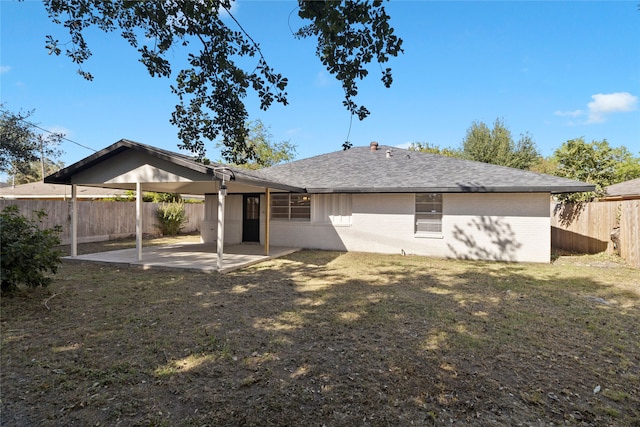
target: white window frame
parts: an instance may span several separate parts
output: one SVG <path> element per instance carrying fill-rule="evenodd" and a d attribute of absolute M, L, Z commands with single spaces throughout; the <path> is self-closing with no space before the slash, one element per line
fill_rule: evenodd
<path fill-rule="evenodd" d="M 307 194 L 289 193 L 271 193 L 271 214 L 270 216 L 273 221 L 290 221 L 311 222 L 311 196 Z"/>
<path fill-rule="evenodd" d="M 442 230 L 443 216 L 443 193 L 415 193 L 415 200 L 414 229 L 414 236 L 419 237 L 442 238 L 443 234 Z"/>

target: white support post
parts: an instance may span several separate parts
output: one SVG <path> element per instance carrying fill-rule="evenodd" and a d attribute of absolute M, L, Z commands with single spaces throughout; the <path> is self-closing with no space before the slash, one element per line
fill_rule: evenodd
<path fill-rule="evenodd" d="M 223 181 L 219 188 L 218 193 L 218 213 L 217 217 L 218 221 L 217 228 L 217 269 L 220 270 L 222 269 L 223 257 L 224 233 L 224 224 L 225 198 L 227 189 L 224 180 Z"/>
<path fill-rule="evenodd" d="M 71 221 L 71 257 L 77 257 L 78 253 L 77 254 L 78 238 L 77 234 L 78 222 L 78 217 L 77 194 L 77 185 L 72 183 L 72 195 L 71 206 L 72 210 Z"/>
<path fill-rule="evenodd" d="M 137 262 L 142 261 L 142 242 L 143 228 L 142 220 L 143 196 L 142 192 L 141 183 L 137 181 L 136 186 L 136 242 L 137 258 Z"/>
<path fill-rule="evenodd" d="M 269 255 L 270 247 L 270 213 L 271 197 L 270 188 L 265 188 L 265 202 L 266 206 L 265 211 L 265 232 L 264 251 L 264 255 L 267 256 Z"/>

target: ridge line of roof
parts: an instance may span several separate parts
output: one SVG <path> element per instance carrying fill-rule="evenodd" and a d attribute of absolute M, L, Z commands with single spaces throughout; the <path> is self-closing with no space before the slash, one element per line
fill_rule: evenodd
<path fill-rule="evenodd" d="M 273 187 L 284 191 L 318 193 L 351 193 L 444 192 L 544 192 L 555 193 L 593 191 L 595 186 L 574 180 L 507 167 L 383 145 L 376 150 L 363 146 L 318 155 L 258 170 L 251 170 L 236 166 L 217 163 L 203 164 L 186 155 L 123 138 L 107 147 L 45 178 L 44 183 L 70 184 L 73 176 L 128 149 L 138 151 L 216 179 L 224 179 L 216 169 L 227 168 L 238 182 L 261 187 Z"/>

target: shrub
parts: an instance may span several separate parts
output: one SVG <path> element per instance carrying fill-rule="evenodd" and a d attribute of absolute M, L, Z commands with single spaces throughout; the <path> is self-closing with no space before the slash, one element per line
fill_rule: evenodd
<path fill-rule="evenodd" d="M 182 199 L 180 194 L 176 193 L 166 193 L 150 192 L 152 193 L 147 193 L 143 195 L 143 200 L 146 201 L 150 201 L 156 203 L 171 203 L 180 202 Z M 144 200 L 146 197 L 150 197 L 150 200 Z"/>
<path fill-rule="evenodd" d="M 159 203 L 164 202 L 168 203 L 173 202 L 179 202 L 182 198 L 180 194 L 176 193 L 169 193 L 147 192 L 143 192 L 142 195 L 143 202 L 148 202 Z M 130 190 L 126 190 L 124 196 L 117 196 L 108 200 L 116 201 L 136 201 L 136 191 Z"/>
<path fill-rule="evenodd" d="M 181 230 L 188 219 L 185 210 L 183 202 L 172 202 L 170 203 L 162 203 L 162 205 L 157 208 L 156 215 L 159 221 L 158 227 L 163 235 L 175 236 Z"/>
<path fill-rule="evenodd" d="M 14 292 L 21 283 L 33 288 L 40 286 L 46 287 L 51 282 L 51 277 L 44 276 L 47 271 L 55 274 L 60 263 L 62 254 L 57 248 L 60 242 L 61 225 L 48 229 L 42 229 L 42 221 L 47 215 L 43 210 L 33 211 L 31 219 L 21 215 L 16 205 L 11 205 L 4 208 L 0 214 L 0 260 L 1 268 L 0 273 L 1 289 L 2 293 Z"/>

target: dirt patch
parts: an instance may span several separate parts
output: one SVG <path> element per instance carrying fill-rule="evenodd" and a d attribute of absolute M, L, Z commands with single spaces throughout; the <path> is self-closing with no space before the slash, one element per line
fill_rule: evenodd
<path fill-rule="evenodd" d="M 623 266 L 600 268 L 561 258 L 552 265 L 505 264 L 436 260 L 427 258 L 350 253 L 304 251 L 227 275 L 148 271 L 87 264 L 64 264 L 50 287 L 2 299 L 1 414 L 2 426 L 115 425 L 258 425 L 378 426 L 383 425 L 639 425 L 640 417 L 640 273 Z"/>

